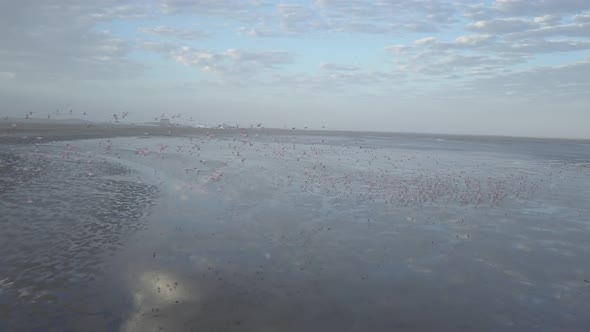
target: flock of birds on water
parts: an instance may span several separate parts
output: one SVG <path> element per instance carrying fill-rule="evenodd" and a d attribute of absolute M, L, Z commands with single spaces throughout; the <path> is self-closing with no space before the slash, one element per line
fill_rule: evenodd
<path fill-rule="evenodd" d="M 532 181 L 525 175 L 509 173 L 499 177 L 490 176 L 483 178 L 476 168 L 459 171 L 453 170 L 453 165 L 439 166 L 435 156 L 364 146 L 358 141 L 347 144 L 329 144 L 323 139 L 319 141 L 290 139 L 286 137 L 265 135 L 258 129 L 265 129 L 261 122 L 243 128 L 233 127 L 239 131 L 218 138 L 213 132 L 206 132 L 204 136 L 185 137 L 172 143 L 169 138 L 162 138 L 161 142 L 151 146 L 136 147 L 133 153 L 139 157 L 165 159 L 172 153 L 187 155 L 187 163 L 194 163 L 184 168 L 186 178 L 182 188 L 189 190 L 198 188 L 198 181 L 223 183 L 224 167 L 237 164 L 245 168 L 251 160 L 270 158 L 288 163 L 290 171 L 274 180 L 276 188 L 296 186 L 298 190 L 352 198 L 359 200 L 406 206 L 440 203 L 452 203 L 478 206 L 483 204 L 496 205 L 508 198 L 526 198 L 534 193 L 539 184 Z M 88 167 L 87 176 L 93 176 L 94 158 L 74 151 L 72 144 L 66 143 L 60 157 L 80 163 L 84 161 Z M 208 161 L 203 150 L 211 150 L 211 143 L 218 150 L 227 152 L 220 168 L 207 171 L 203 164 Z M 97 144 L 104 154 L 111 154 L 121 157 L 121 147 L 112 139 L 104 139 Z M 129 111 L 112 114 L 113 122 L 118 123 L 129 116 Z M 153 120 L 168 118 L 180 119 L 182 114 L 176 113 L 170 116 L 162 115 Z M 28 112 L 25 119 L 29 119 L 33 112 Z M 224 190 L 224 185 L 220 183 L 218 190 Z M 83 117 L 89 116 L 87 112 L 82 112 Z M 56 109 L 55 114 L 59 115 L 60 111 Z M 75 114 L 70 110 L 69 115 Z"/>

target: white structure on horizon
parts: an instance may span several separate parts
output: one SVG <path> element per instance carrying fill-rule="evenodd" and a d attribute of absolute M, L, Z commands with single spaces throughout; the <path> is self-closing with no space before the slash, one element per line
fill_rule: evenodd
<path fill-rule="evenodd" d="M 171 126 L 170 119 L 166 118 L 161 118 L 159 124 L 162 127 L 169 127 Z"/>

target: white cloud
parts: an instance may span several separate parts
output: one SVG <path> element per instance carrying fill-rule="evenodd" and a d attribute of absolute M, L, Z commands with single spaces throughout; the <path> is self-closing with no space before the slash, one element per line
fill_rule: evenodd
<path fill-rule="evenodd" d="M 539 25 L 532 21 L 528 21 L 523 19 L 511 18 L 513 19 L 501 19 L 483 20 L 468 24 L 466 28 L 470 30 L 482 33 L 495 34 L 503 34 L 512 32 L 516 32 L 529 30 L 537 27 Z"/>
<path fill-rule="evenodd" d="M 293 55 L 287 52 L 283 51 L 254 51 L 233 49 L 229 49 L 223 53 L 224 55 L 237 62 L 254 63 L 266 67 L 272 67 L 276 65 L 288 64 L 293 62 Z"/>
<path fill-rule="evenodd" d="M 449 47 L 477 47 L 481 46 L 488 45 L 495 40 L 495 36 L 488 34 L 478 34 L 474 35 L 468 35 L 458 36 L 453 43 L 448 43 Z"/>
<path fill-rule="evenodd" d="M 530 38 L 532 37 L 541 38 L 557 36 L 568 37 L 581 37 L 590 38 L 590 22 L 588 23 L 564 24 L 545 27 L 524 31 L 507 36 L 507 37 L 511 39 Z"/>
<path fill-rule="evenodd" d="M 436 0 L 368 1 L 364 0 L 350 0 L 346 1 L 332 0 L 317 0 L 310 4 L 281 2 L 275 5 L 250 5 L 246 2 L 234 8 L 234 14 L 242 16 L 239 20 L 250 24 L 240 28 L 240 34 L 255 37 L 275 37 L 311 35 L 321 33 L 397 34 L 408 32 L 435 32 L 457 22 L 460 6 L 456 2 Z M 220 1 L 216 8 L 229 6 L 232 1 Z M 209 12 L 211 8 L 205 7 L 202 12 Z"/>
<path fill-rule="evenodd" d="M 188 47 L 183 47 L 173 51 L 170 54 L 173 59 L 182 64 L 189 66 L 194 66 L 203 69 L 214 65 L 222 60 L 222 56 L 210 51 L 193 49 Z"/>
<path fill-rule="evenodd" d="M 10 80 L 15 78 L 16 76 L 16 74 L 12 72 L 0 72 L 0 80 Z"/>
<path fill-rule="evenodd" d="M 434 37 L 426 37 L 424 38 L 418 39 L 414 41 L 414 45 L 421 46 L 423 46 L 436 43 L 436 38 Z"/>
<path fill-rule="evenodd" d="M 562 18 L 561 16 L 553 14 L 547 14 L 542 16 L 538 16 L 533 19 L 534 22 L 545 26 L 549 26 L 558 24 L 561 22 Z"/>
<path fill-rule="evenodd" d="M 199 16 L 205 16 L 220 17 L 237 21 L 248 22 L 256 22 L 261 18 L 262 11 L 270 7 L 272 2 L 257 0 L 193 0 L 189 1 L 185 0 L 160 0 L 162 10 L 164 14 L 174 15 L 179 14 L 191 14 Z"/>
<path fill-rule="evenodd" d="M 472 91 L 478 91 L 490 94 L 509 94 L 546 99 L 569 98 L 577 98 L 586 99 L 590 90 L 590 81 L 586 78 L 590 76 L 590 58 L 571 64 L 556 66 L 542 66 L 522 71 L 516 71 L 495 76 L 475 80 L 469 83 Z"/>
<path fill-rule="evenodd" d="M 590 3 L 585 0 L 546 0 L 540 1 L 518 0 L 497 0 L 489 3 L 484 3 L 468 4 L 466 7 L 466 16 L 478 20 L 488 19 L 494 17 L 506 17 L 527 16 L 531 17 L 547 15 L 570 15 L 590 10 Z"/>
<path fill-rule="evenodd" d="M 281 36 L 281 33 L 271 28 L 265 27 L 256 28 L 240 27 L 238 30 L 238 34 L 242 36 L 255 37 L 261 37 L 265 38 L 270 37 L 277 37 Z"/>
<path fill-rule="evenodd" d="M 395 45 L 389 45 L 384 47 L 384 50 L 387 52 L 397 55 L 403 55 L 408 53 L 411 48 L 411 47 L 401 44 L 397 44 Z"/>
<path fill-rule="evenodd" d="M 181 47 L 173 44 L 148 42 L 144 44 L 144 49 L 162 54 L 172 59 L 181 64 L 199 69 L 204 73 L 215 74 L 221 79 L 229 81 L 235 81 L 250 80 L 264 76 L 279 69 L 281 67 L 293 63 L 295 59 L 294 55 L 288 52 L 273 50 L 250 50 L 230 48 L 222 52 L 194 48 L 185 46 Z"/>
<path fill-rule="evenodd" d="M 504 14 L 513 15 L 530 15 L 551 13 L 556 14 L 570 14 L 590 9 L 590 2 L 583 0 L 546 0 L 540 1 L 518 0 L 497 0 L 493 6 L 493 8 Z"/>
<path fill-rule="evenodd" d="M 173 38 L 181 40 L 198 40 L 206 38 L 210 36 L 208 33 L 196 27 L 186 28 L 180 29 L 162 25 L 151 28 L 142 28 L 141 31 L 149 34 L 156 35 L 162 37 L 166 37 Z"/>
<path fill-rule="evenodd" d="M 590 25 L 589 14 L 590 2 L 573 0 L 561 1 L 550 0 L 533 2 L 522 0 L 500 0 L 487 3 L 475 3 L 468 1 L 456 4 L 454 12 L 462 10 L 468 21 L 461 24 L 465 31 L 474 33 L 459 35 L 453 38 L 443 38 L 435 33 L 429 33 L 430 36 L 417 38 L 412 44 L 395 44 L 384 48 L 391 56 L 390 62 L 403 72 L 410 74 L 416 82 L 421 79 L 434 80 L 443 86 L 459 86 L 468 82 L 499 77 L 512 77 L 508 74 L 520 72 L 519 65 L 536 62 L 542 63 L 545 56 L 551 54 L 577 52 L 590 50 Z M 539 67 L 531 65 L 532 70 L 552 72 L 552 67 Z M 582 78 L 578 76 L 569 76 L 573 80 Z M 572 86 L 578 82 L 572 81 Z"/>
<path fill-rule="evenodd" d="M 25 25 L 21 18 L 16 22 L 17 15 L 0 14 L 6 23 L 0 23 L 5 29 L 1 32 L 10 42 L 0 61 L 0 70 L 11 71 L 19 70 L 93 77 L 115 77 L 137 75 L 142 69 L 141 65 L 130 60 L 127 56 L 134 47 L 166 54 L 177 62 L 224 76 L 251 75 L 279 69 L 294 63 L 294 56 L 287 52 L 232 49 L 223 52 L 193 48 L 181 48 L 165 39 L 193 41 L 209 36 L 206 32 L 194 26 L 183 28 L 160 25 L 140 30 L 146 33 L 161 37 L 163 41 L 139 44 L 93 29 L 97 23 L 117 19 L 125 20 L 175 14 L 218 17 L 240 22 L 239 34 L 254 37 L 307 36 L 319 33 L 383 33 L 392 34 L 410 31 L 430 31 L 431 37 L 418 38 L 412 45 L 396 44 L 385 48 L 394 56 L 395 71 L 456 78 L 474 74 L 493 75 L 493 70 L 505 71 L 536 56 L 549 53 L 588 50 L 589 14 L 587 1 L 547 1 L 531 3 L 523 0 L 506 0 L 485 4 L 476 4 L 468 0 L 456 1 L 434 0 L 371 1 L 359 0 L 319 0 L 307 3 L 229 0 L 163 0 L 151 7 L 138 2 L 124 3 L 114 0 L 99 5 L 90 3 L 76 4 L 63 0 L 45 6 L 31 0 L 10 4 L 12 12 L 21 12 L 33 17 L 36 25 Z M 437 30 L 462 26 L 473 34 L 461 32 L 458 36 L 445 40 L 436 34 Z M 319 67 L 324 72 L 343 72 L 346 65 L 337 65 L 331 61 Z M 474 20 L 461 24 L 458 18 L 463 13 Z M 367 71 L 361 64 L 356 66 L 359 72 Z"/>
<path fill-rule="evenodd" d="M 520 41 L 517 43 L 504 45 L 500 50 L 503 51 L 508 51 L 516 53 L 540 54 L 555 53 L 561 53 L 575 51 L 586 50 L 590 49 L 590 41 L 568 40 L 533 40 L 529 41 Z"/>
<path fill-rule="evenodd" d="M 581 23 L 590 23 L 590 12 L 584 12 L 586 13 L 582 13 L 574 15 L 572 19 L 574 21 L 572 22 Z"/>
<path fill-rule="evenodd" d="M 366 93 L 376 94 L 383 93 L 391 88 L 391 84 L 395 83 L 400 84 L 405 78 L 403 74 L 384 70 L 374 70 L 364 69 L 354 65 L 325 63 L 320 64 L 320 70 L 312 73 L 288 74 L 278 72 L 273 74 L 268 81 L 265 82 L 265 88 L 269 91 L 277 91 L 281 90 L 289 94 L 296 92 L 301 93 L 326 95 L 327 94 L 333 94 L 351 97 Z"/>
<path fill-rule="evenodd" d="M 128 59 L 128 55 L 132 47 L 131 42 L 118 38 L 107 31 L 95 30 L 96 24 L 116 19 L 130 19 L 149 16 L 149 6 L 138 4 L 120 5 L 119 1 L 109 0 L 98 3 L 63 1 L 41 2 L 29 0 L 6 2 L 0 12 L 0 40 L 4 41 L 0 55 L 0 70 L 18 71 L 21 77 L 48 77 L 103 78 L 126 77 L 138 75 L 144 66 Z"/>
<path fill-rule="evenodd" d="M 354 65 L 341 64 L 329 63 L 322 63 L 320 66 L 321 69 L 326 71 L 335 72 L 337 71 L 346 72 L 358 71 L 362 69 L 358 66 Z"/>
<path fill-rule="evenodd" d="M 329 26 L 324 22 L 323 22 L 319 15 L 311 9 L 305 6 L 280 4 L 278 7 L 278 12 L 280 19 L 279 23 L 281 31 L 287 34 L 299 34 L 312 32 L 327 28 Z"/>
<path fill-rule="evenodd" d="M 140 49 L 145 51 L 158 53 L 163 54 L 169 54 L 173 51 L 179 48 L 179 46 L 174 43 L 170 42 L 162 42 L 144 41 L 139 48 Z"/>

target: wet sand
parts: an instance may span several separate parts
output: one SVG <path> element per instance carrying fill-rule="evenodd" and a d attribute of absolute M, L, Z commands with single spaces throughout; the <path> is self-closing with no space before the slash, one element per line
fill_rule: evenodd
<path fill-rule="evenodd" d="M 27 121 L 0 121 L 0 143 L 8 144 L 29 143 L 38 143 L 54 141 L 84 139 L 118 137 L 150 136 L 166 136 L 191 134 L 202 135 L 209 131 L 219 131 L 215 129 L 185 128 L 172 128 L 153 126 L 122 124 L 90 123 L 79 122 L 75 123 L 56 120 L 43 122 Z"/>
<path fill-rule="evenodd" d="M 53 120 L 46 121 L 14 119 L 8 120 L 0 119 L 0 144 L 36 143 L 65 140 L 120 137 L 155 136 L 203 136 L 210 134 L 220 137 L 238 135 L 244 133 L 263 136 L 301 136 L 344 137 L 360 139 L 369 137 L 419 139 L 425 138 L 477 142 L 484 143 L 511 144 L 514 139 L 523 142 L 539 143 L 548 142 L 561 142 L 565 144 L 587 144 L 590 140 L 572 139 L 559 139 L 514 137 L 482 136 L 443 134 L 397 133 L 387 132 L 357 132 L 330 130 L 287 129 L 275 128 L 253 128 L 249 127 L 239 128 L 199 128 L 174 126 L 170 127 L 136 124 L 123 124 L 87 122 L 83 121 Z"/>
<path fill-rule="evenodd" d="M 103 126 L 92 128 L 70 124 L 63 130 L 17 126 L 0 147 L 0 208 L 3 231 L 0 237 L 0 330 L 117 331 L 584 331 L 590 323 L 587 313 L 590 309 L 589 217 L 590 183 L 588 143 L 556 141 L 348 133 L 312 134 L 304 131 L 183 129 L 170 133 L 166 128 Z M 21 136 L 44 137 L 39 144 L 13 144 L 28 141 Z"/>
<path fill-rule="evenodd" d="M 0 144 L 40 143 L 44 142 L 99 138 L 150 136 L 204 136 L 208 134 L 219 136 L 234 136 L 246 132 L 261 135 L 293 135 L 300 136 L 304 135 L 329 136 L 350 135 L 350 132 L 333 131 L 266 128 L 204 128 L 173 126 L 172 127 L 136 124 L 99 123 L 78 121 L 78 122 L 54 120 L 44 121 L 24 120 L 12 121 L 0 120 Z"/>

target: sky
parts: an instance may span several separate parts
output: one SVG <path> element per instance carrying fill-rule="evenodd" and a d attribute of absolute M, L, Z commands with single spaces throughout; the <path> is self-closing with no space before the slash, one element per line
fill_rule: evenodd
<path fill-rule="evenodd" d="M 244 0 L 154 0 L 148 1 L 0 0 L 0 116 L 22 117 L 29 111 L 39 118 L 57 110 L 73 110 L 74 115 L 86 112 L 92 120 L 109 121 L 114 113 L 129 112 L 129 121 L 141 122 L 176 114 L 200 124 L 263 124 L 268 127 L 302 127 L 347 130 L 590 138 L 590 0 L 498 0 L 494 1 L 396 0 L 312 0 L 290 1 Z"/>

